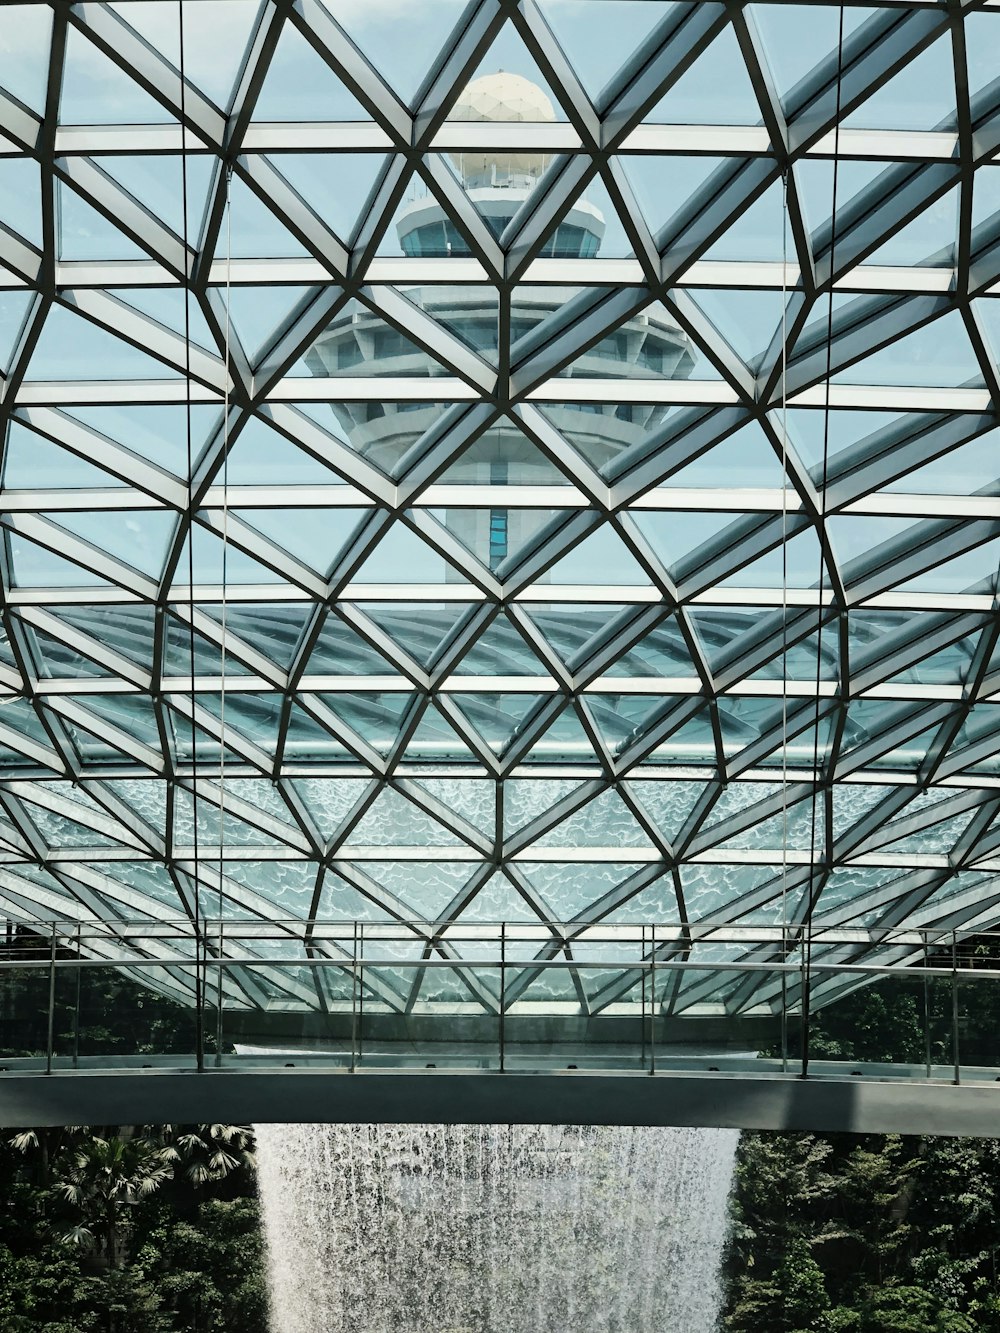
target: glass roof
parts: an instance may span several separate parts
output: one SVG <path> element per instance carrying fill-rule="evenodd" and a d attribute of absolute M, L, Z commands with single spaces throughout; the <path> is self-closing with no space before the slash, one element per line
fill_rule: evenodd
<path fill-rule="evenodd" d="M 410 922 L 417 941 L 450 920 L 553 922 L 551 950 L 583 923 L 990 927 L 1000 926 L 1000 563 L 1000 10 L 995 1 L 879 5 L 669 3 L 665 0 L 327 0 L 92 0 L 6 5 L 0 40 L 0 410 L 3 426 L 0 675 L 0 912 L 17 918 L 318 917 Z M 731 1008 L 753 998 L 709 969 L 679 991 L 678 1008 L 724 991 Z"/>

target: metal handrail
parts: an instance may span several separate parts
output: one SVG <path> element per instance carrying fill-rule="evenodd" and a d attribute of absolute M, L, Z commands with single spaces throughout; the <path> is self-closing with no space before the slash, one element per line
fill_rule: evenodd
<path fill-rule="evenodd" d="M 507 1053 L 518 1046 L 504 1028 L 508 1014 L 568 1013 L 565 1001 L 526 994 L 523 980 L 549 973 L 573 973 L 579 994 L 581 976 L 619 974 L 630 978 L 618 997 L 605 1003 L 608 1013 L 640 1018 L 636 1034 L 642 1068 L 656 1073 L 663 1018 L 686 1018 L 693 1009 L 669 1013 L 670 977 L 709 972 L 748 978 L 733 1014 L 777 1014 L 775 995 L 763 993 L 755 1000 L 752 977 L 800 978 L 793 990 L 782 984 L 782 1017 L 809 1023 L 803 990 L 838 976 L 853 982 L 891 977 L 915 979 L 924 987 L 925 1069 L 931 1069 L 929 981 L 950 982 L 950 1052 L 955 1082 L 961 1081 L 959 992 L 962 984 L 1000 982 L 1000 932 L 967 933 L 936 928 L 861 929 L 838 927 L 814 931 L 810 964 L 802 969 L 800 929 L 744 926 L 707 921 L 691 926 L 681 923 L 553 923 L 375 922 L 288 918 L 271 921 L 200 920 L 150 921 L 11 923 L 19 933 L 8 931 L 7 952 L 0 944 L 0 974 L 48 973 L 48 1006 L 41 1002 L 37 1019 L 46 1025 L 44 1067 L 51 1073 L 56 1059 L 56 1014 L 67 1009 L 59 1000 L 58 978 L 68 971 L 76 977 L 71 1066 L 79 1065 L 80 978 L 102 968 L 146 979 L 189 1006 L 192 987 L 215 1012 L 215 1066 L 222 1065 L 224 1011 L 269 1010 L 276 985 L 280 1012 L 350 1013 L 350 1071 L 363 1067 L 366 1032 L 366 993 L 376 1012 L 410 1013 L 411 1002 L 396 1010 L 392 996 L 417 972 L 443 970 L 461 978 L 470 992 L 467 1000 L 431 1000 L 417 1006 L 423 1014 L 449 1013 L 454 1005 L 497 1017 L 496 1044 L 499 1071 L 509 1068 Z M 959 947 L 968 942 L 987 946 L 982 966 L 964 966 Z M 324 992 L 321 976 L 330 972 L 350 977 L 350 999 L 341 990 Z M 463 954 L 462 941 L 496 945 L 486 957 Z M 726 945 L 738 945 L 746 956 L 702 957 Z M 499 997 L 482 985 L 487 975 L 499 978 Z M 252 977 L 270 973 L 262 988 Z M 196 953 L 191 947 L 197 933 L 203 944 Z M 448 1029 L 435 1039 L 447 1046 Z M 199 1050 L 198 1069 L 204 1068 L 204 1050 Z M 587 958 L 588 946 L 601 956 Z"/>
<path fill-rule="evenodd" d="M 352 919 L 278 917 L 264 921 L 206 917 L 199 919 L 198 930 L 191 919 L 136 918 L 127 920 L 82 921 L 78 918 L 0 920 L 0 931 L 27 931 L 47 940 L 50 935 L 84 941 L 89 939 L 170 938 L 218 937 L 221 930 L 234 939 L 317 937 L 351 939 L 356 925 L 363 924 L 370 938 L 432 941 L 461 938 L 482 940 L 505 930 L 509 939 L 529 939 L 642 940 L 644 931 L 654 928 L 661 945 L 679 939 L 693 942 L 773 943 L 794 944 L 802 935 L 801 925 L 771 926 L 742 925 L 727 921 L 631 923 L 540 920 L 529 922 L 470 922 L 460 919 L 433 922 L 400 918 L 391 922 L 356 922 Z M 942 927 L 864 927 L 815 924 L 812 943 L 885 945 L 936 942 L 949 949 L 953 939 L 983 941 L 996 940 L 1000 955 L 1000 931 L 956 931 Z"/>

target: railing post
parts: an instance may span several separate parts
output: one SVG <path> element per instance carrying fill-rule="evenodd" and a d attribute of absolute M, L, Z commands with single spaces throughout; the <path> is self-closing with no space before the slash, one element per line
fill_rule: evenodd
<path fill-rule="evenodd" d="M 807 1078 L 810 1055 L 811 991 L 811 938 L 809 932 L 808 915 L 803 924 L 799 942 L 800 954 L 800 1025 L 801 1029 L 800 1042 L 800 1078 Z"/>
<path fill-rule="evenodd" d="M 780 953 L 781 965 L 781 1028 L 780 1032 L 782 1067 L 782 1073 L 788 1073 L 788 1006 L 787 983 L 788 946 L 787 923 L 783 921 Z"/>
<path fill-rule="evenodd" d="M 357 1048 L 357 1065 L 361 1064 L 363 1057 L 363 1026 L 364 1004 L 363 968 L 364 942 L 364 921 L 359 922 L 358 945 L 359 954 L 357 963 L 359 992 L 358 1001 Z"/>
<path fill-rule="evenodd" d="M 781 927 L 781 1073 L 788 1074 L 788 925 L 784 923 Z"/>
<path fill-rule="evenodd" d="M 75 997 L 73 1024 L 73 1045 L 72 1064 L 74 1069 L 78 1068 L 79 1060 L 80 1016 L 82 992 L 82 971 L 81 960 L 82 956 L 81 939 L 81 923 L 78 921 L 76 929 L 76 974 Z"/>
<path fill-rule="evenodd" d="M 656 973 L 656 948 L 655 923 L 651 923 L 650 976 L 650 1074 L 655 1074 L 655 1030 L 656 1008 L 656 991 L 655 987 Z"/>
<path fill-rule="evenodd" d="M 960 1082 L 959 1018 L 958 997 L 957 940 L 957 931 L 953 929 L 952 948 L 952 1029 L 954 1072 L 954 1082 L 957 1086 Z"/>
<path fill-rule="evenodd" d="M 46 1073 L 51 1075 L 53 1063 L 55 1008 L 57 923 L 53 920 L 51 927 L 49 970 L 48 1014 L 46 1065 Z"/>
<path fill-rule="evenodd" d="M 499 1065 L 500 1073 L 504 1072 L 505 1066 L 505 977 L 506 963 L 505 948 L 506 944 L 505 929 L 505 922 L 501 922 L 500 939 L 500 996 L 499 1019 Z"/>
<path fill-rule="evenodd" d="M 640 960 L 641 982 L 641 1043 L 640 1068 L 644 1069 L 646 1064 L 646 1047 L 647 1043 L 646 1024 L 646 1005 L 647 975 L 645 963 L 646 928 L 644 922 L 641 926 Z"/>
<path fill-rule="evenodd" d="M 923 988 L 925 1067 L 927 1080 L 931 1078 L 932 1060 L 932 1048 L 930 1026 L 930 998 L 928 969 L 929 965 L 929 950 L 928 939 L 925 932 L 924 937 L 924 965 Z"/>
<path fill-rule="evenodd" d="M 224 927 L 223 918 L 220 913 L 219 922 L 218 940 L 217 1003 L 216 1041 L 215 1065 L 218 1069 L 222 1064 L 223 1020 Z"/>
<path fill-rule="evenodd" d="M 196 1070 L 201 1073 L 204 1069 L 204 1016 L 205 994 L 205 956 L 207 944 L 202 926 L 202 920 L 196 903 L 196 909 L 194 915 L 194 963 L 195 985 L 195 1042 Z M 196 864 L 195 873 L 197 878 L 198 872 Z"/>
<path fill-rule="evenodd" d="M 358 1005 L 358 923 L 356 919 L 353 923 L 352 984 L 351 1050 L 350 1072 L 354 1074 L 356 1066 Z"/>

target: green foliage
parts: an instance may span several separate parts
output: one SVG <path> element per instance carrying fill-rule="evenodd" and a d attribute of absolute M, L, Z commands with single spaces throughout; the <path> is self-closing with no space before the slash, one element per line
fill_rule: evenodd
<path fill-rule="evenodd" d="M 810 1050 L 815 1059 L 840 1059 L 885 1062 L 923 1063 L 925 1056 L 923 1002 L 922 985 L 915 981 L 890 978 L 865 987 L 848 997 L 847 1002 L 818 1011 L 811 1025 Z M 938 1044 L 933 1054 L 938 1060 L 949 1056 Z"/>
<path fill-rule="evenodd" d="M 21 1132 L 0 1146 L 0 1331 L 9 1333 L 267 1333 L 266 1298 L 253 1165 L 252 1136 L 247 1126 L 202 1125 L 183 1127 L 99 1127 Z"/>
<path fill-rule="evenodd" d="M 727 1301 L 722 1327 L 736 1333 L 1000 1333 L 1000 1289 L 996 1256 L 1000 1243 L 1000 1141 L 886 1136 L 744 1134 L 740 1140 L 732 1202 L 733 1224 L 726 1265 Z M 924 1016 L 928 1014 L 931 1057 L 936 1063 L 950 1060 L 950 994 L 933 983 L 925 995 L 922 981 L 893 977 L 814 1015 L 810 1046 L 815 1058 L 922 1063 L 927 1051 Z M 999 1011 L 979 985 L 976 1010 L 963 1010 L 962 1048 L 995 1056 Z"/>
<path fill-rule="evenodd" d="M 728 1300 L 723 1326 L 734 1333 L 800 1333 L 972 1333 L 973 1329 L 1000 1332 L 1000 1284 L 997 1273 L 997 1249 L 1000 1242 L 1000 1145 L 994 1140 L 758 1134 L 743 1134 L 738 1156 L 733 1201 L 734 1221 L 727 1260 Z"/>
<path fill-rule="evenodd" d="M 0 1143 L 0 1333 L 266 1333 L 266 1293 L 254 1171 L 253 1136 L 249 1127 L 216 1124 L 191 1126 L 92 1127 L 61 1130 L 25 1130 Z M 56 1056 L 155 1054 L 194 1050 L 194 1024 L 191 1010 L 111 969 L 56 970 L 54 1044 Z M 0 946 L 4 961 L 27 964 L 0 972 L 0 1052 L 8 1056 L 44 1054 L 48 1042 L 49 942 L 19 929 Z"/>
<path fill-rule="evenodd" d="M 194 1011 L 111 967 L 60 967 L 55 968 L 53 1046 L 56 1057 L 104 1055 L 119 1056 L 191 1052 L 195 1044 Z M 0 971 L 0 1055 L 11 1057 L 45 1055 L 48 1043 L 50 941 L 20 927 L 0 944 L 0 956 L 6 964 L 23 964 Z M 57 962 L 70 963 L 79 955 L 62 947 L 56 953 Z M 214 1049 L 212 1038 L 208 1033 L 205 1048 Z"/>

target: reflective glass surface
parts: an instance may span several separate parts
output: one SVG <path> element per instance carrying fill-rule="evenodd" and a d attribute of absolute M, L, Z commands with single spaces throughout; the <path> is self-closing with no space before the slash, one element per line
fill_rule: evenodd
<path fill-rule="evenodd" d="M 995 928 L 1000 758 L 1000 471 L 996 459 L 1000 365 L 1000 8 L 765 3 L 731 7 L 659 0 L 542 0 L 515 13 L 497 0 L 285 4 L 271 0 L 10 4 L 0 40 L 0 527 L 0 913 L 16 919 L 331 917 L 409 922 L 418 958 L 449 920 L 553 923 L 545 953 L 586 922 L 790 926 Z M 773 986 L 732 985 L 704 947 L 676 1008 L 773 1006 Z M 437 992 L 387 969 L 379 1000 L 403 1011 Z M 558 1002 L 601 1008 L 604 989 L 567 984 Z M 267 1006 L 267 988 L 244 977 L 245 1000 Z"/>

